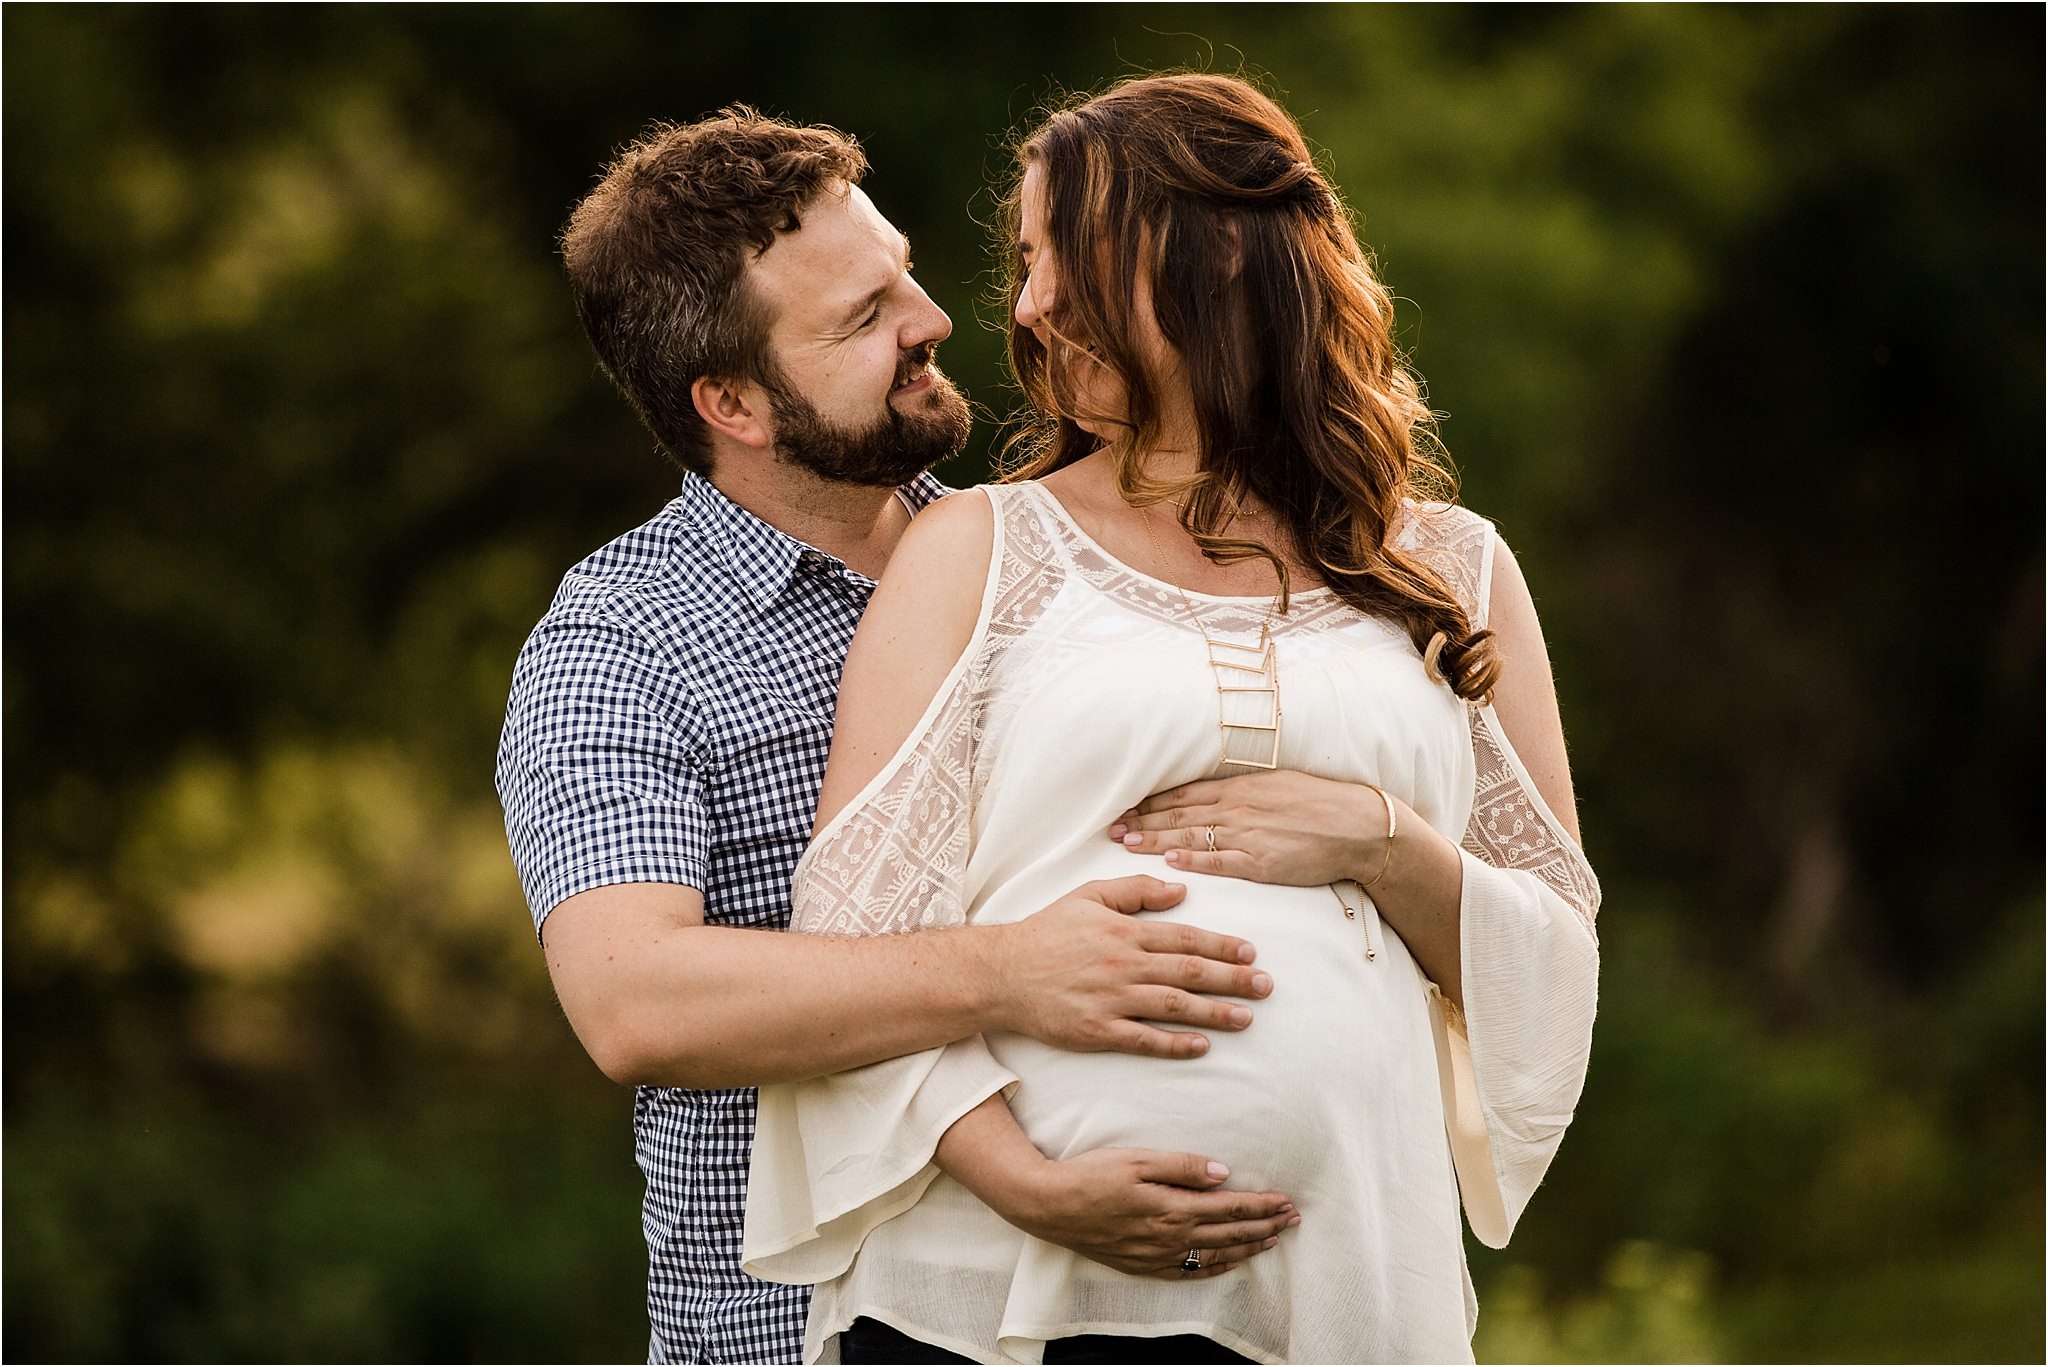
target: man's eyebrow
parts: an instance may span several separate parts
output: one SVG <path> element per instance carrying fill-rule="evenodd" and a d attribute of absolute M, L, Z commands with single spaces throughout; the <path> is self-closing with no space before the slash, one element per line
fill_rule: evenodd
<path fill-rule="evenodd" d="M 841 325 L 852 323 L 862 318 L 893 289 L 895 282 L 894 278 L 870 291 L 849 307 L 840 317 Z M 911 257 L 911 246 L 909 238 L 899 230 L 898 235 L 900 242 L 904 270 L 908 270 Z"/>

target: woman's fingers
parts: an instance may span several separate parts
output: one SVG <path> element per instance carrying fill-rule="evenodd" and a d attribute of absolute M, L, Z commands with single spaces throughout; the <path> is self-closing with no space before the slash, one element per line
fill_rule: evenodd
<path fill-rule="evenodd" d="M 1199 1280 L 1223 1275 L 1233 1270 L 1239 1265 L 1239 1261 L 1208 1262 L 1205 1254 L 1204 1264 L 1199 1271 L 1187 1271 L 1177 1262 L 1163 1269 L 1150 1269 L 1150 1275 L 1166 1280 Z"/>
<path fill-rule="evenodd" d="M 1133 814 L 1144 815 L 1156 814 L 1177 807 L 1203 807 L 1211 805 L 1217 800 L 1220 784 L 1215 780 L 1199 780 L 1153 794 L 1133 809 Z"/>
<path fill-rule="evenodd" d="M 1220 810 L 1212 808 L 1175 807 L 1147 815 L 1128 811 L 1110 826 L 1111 838 L 1129 843 L 1137 838 L 1177 832 L 1194 832 L 1199 839 L 1211 816 L 1221 816 Z"/>
<path fill-rule="evenodd" d="M 1126 847 L 1138 852 L 1157 853 L 1174 848 L 1207 849 L 1212 830 L 1219 846 L 1224 843 L 1225 833 L 1213 823 L 1195 823 L 1183 826 L 1160 825 L 1141 829 L 1128 827 L 1119 838 Z"/>
<path fill-rule="evenodd" d="M 1269 1218 L 1258 1220 L 1200 1226 L 1192 1232 L 1190 1240 L 1192 1245 L 1204 1251 L 1204 1262 L 1211 1260 L 1208 1250 L 1215 1250 L 1241 1258 L 1272 1246 L 1282 1232 L 1299 1224 L 1301 1219 L 1299 1212 L 1290 1207 Z"/>

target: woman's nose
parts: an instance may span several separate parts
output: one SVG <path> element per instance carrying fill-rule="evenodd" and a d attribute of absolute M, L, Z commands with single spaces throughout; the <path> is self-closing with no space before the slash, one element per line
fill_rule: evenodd
<path fill-rule="evenodd" d="M 1032 282 L 1027 278 L 1019 294 L 1013 314 L 1016 324 L 1027 329 L 1036 329 L 1044 319 L 1036 301 Z"/>

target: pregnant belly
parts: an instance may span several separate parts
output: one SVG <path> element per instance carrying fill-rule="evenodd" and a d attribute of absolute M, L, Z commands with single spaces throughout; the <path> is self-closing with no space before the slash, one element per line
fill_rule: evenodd
<path fill-rule="evenodd" d="M 1331 1181 L 1355 1185 L 1359 1157 L 1383 1146 L 1442 1146 L 1441 1107 L 1424 979 L 1398 937 L 1382 926 L 1376 934 L 1377 959 L 1366 961 L 1364 920 L 1347 920 L 1328 887 L 1276 887 L 1169 870 L 1104 843 L 1050 869 L 1042 896 L 1012 887 L 1004 899 L 1035 908 L 1082 881 L 1152 871 L 1189 885 L 1181 907 L 1147 916 L 1242 937 L 1258 947 L 1257 965 L 1275 979 L 1270 997 L 1249 1003 L 1255 1019 L 1244 1032 L 1205 1030 L 1212 1047 L 1200 1058 L 1182 1060 L 1062 1051 L 1018 1035 L 990 1035 L 989 1048 L 1021 1081 L 1011 1107 L 1034 1144 L 1055 1159 L 1102 1147 L 1140 1147 L 1198 1154 L 1230 1165 L 1233 1188 L 1274 1188 L 1306 1201 Z"/>

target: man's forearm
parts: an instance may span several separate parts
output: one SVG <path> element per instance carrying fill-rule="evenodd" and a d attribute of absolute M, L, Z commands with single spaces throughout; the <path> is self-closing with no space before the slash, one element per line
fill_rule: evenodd
<path fill-rule="evenodd" d="M 564 1002 L 577 1033 L 605 1073 L 617 1081 L 647 1085 L 704 1088 L 758 1085 L 817 1076 L 939 1046 L 986 1029 L 1003 1028 L 1001 977 L 990 968 L 991 940 L 1003 927 L 965 927 L 906 935 L 851 939 L 699 925 L 676 927 L 639 944 L 622 944 L 606 958 L 603 980 Z M 556 968 L 556 982 L 575 976 Z"/>
<path fill-rule="evenodd" d="M 1207 1049 L 1204 1029 L 1243 1030 L 1253 1017 L 1243 1002 L 1267 996 L 1272 979 L 1252 967 L 1252 945 L 1183 924 L 1146 921 L 1134 913 L 1176 906 L 1186 889 L 1145 876 L 1087 884 L 1020 922 L 844 939 L 704 925 L 701 897 L 694 888 L 649 883 L 610 885 L 575 895 L 554 908 L 543 929 L 550 973 L 565 1012 L 586 1048 L 606 1073 L 617 1081 L 694 1088 L 755 1085 L 817 1076 L 915 1052 L 986 1031 L 1015 1031 L 1060 1048 L 1191 1059 Z"/>

